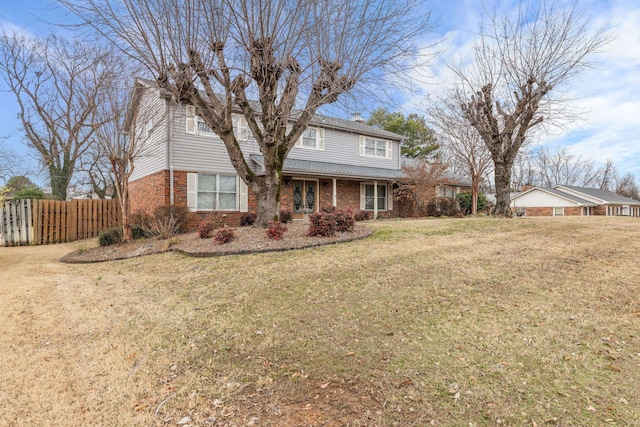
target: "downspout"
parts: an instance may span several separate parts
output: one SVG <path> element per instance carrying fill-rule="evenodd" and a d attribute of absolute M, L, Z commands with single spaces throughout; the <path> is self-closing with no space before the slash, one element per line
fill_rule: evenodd
<path fill-rule="evenodd" d="M 169 168 L 170 175 L 169 178 L 170 179 L 169 186 L 169 201 L 170 205 L 174 205 L 174 176 L 173 153 L 172 137 L 171 132 L 173 120 L 173 110 L 171 107 L 171 99 L 170 95 L 165 94 L 164 96 L 166 108 L 166 126 L 165 133 L 166 137 L 167 153 L 167 161 Z"/>

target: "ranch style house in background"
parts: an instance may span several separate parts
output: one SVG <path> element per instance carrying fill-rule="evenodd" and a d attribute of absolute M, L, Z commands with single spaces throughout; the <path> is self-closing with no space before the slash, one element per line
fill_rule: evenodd
<path fill-rule="evenodd" d="M 197 222 L 216 212 L 224 215 L 226 224 L 233 226 L 238 225 L 243 212 L 256 211 L 257 206 L 255 197 L 238 175 L 231 163 L 225 146 L 195 113 L 193 107 L 173 103 L 154 82 L 137 78 L 125 125 L 125 131 L 134 125 L 143 127 L 144 147 L 142 154 L 135 160 L 135 168 L 130 180 L 130 196 L 132 213 L 138 210 L 150 212 L 156 207 L 170 204 L 185 205 L 196 214 Z M 401 209 L 393 199 L 393 185 L 403 176 L 400 146 L 403 136 L 367 125 L 362 119 L 346 120 L 316 115 L 284 163 L 280 208 L 291 211 L 295 219 L 302 219 L 305 214 L 316 212 L 326 206 L 370 211 L 373 217 L 399 217 Z M 234 131 L 247 161 L 257 175 L 264 171 L 263 158 L 242 115 L 234 115 Z M 445 194 L 455 196 L 458 189 L 449 183 Z"/>
<path fill-rule="evenodd" d="M 640 201 L 618 195 L 610 191 L 583 187 L 557 185 L 552 188 L 548 187 L 524 186 L 521 192 L 512 196 L 511 205 L 515 215 L 522 216 L 588 216 L 592 215 L 615 216 L 627 216 L 640 217 Z"/>

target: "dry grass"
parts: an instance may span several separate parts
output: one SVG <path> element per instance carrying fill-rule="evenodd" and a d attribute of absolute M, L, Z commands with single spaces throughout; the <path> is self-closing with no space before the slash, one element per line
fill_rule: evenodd
<path fill-rule="evenodd" d="M 94 265 L 64 265 L 55 260 L 83 244 L 0 249 L 3 279 L 0 283 L 1 321 L 4 335 L 0 343 L 1 425 L 177 425 L 308 425 L 496 425 L 531 426 L 640 425 L 640 398 L 636 390 L 640 379 L 640 222 L 634 219 L 593 217 L 502 220 L 482 219 L 376 222 L 377 233 L 368 240 L 290 252 L 198 259 L 171 253 Z"/>

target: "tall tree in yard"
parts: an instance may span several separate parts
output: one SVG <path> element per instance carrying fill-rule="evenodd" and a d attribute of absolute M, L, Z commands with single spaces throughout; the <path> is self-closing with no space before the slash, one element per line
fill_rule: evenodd
<path fill-rule="evenodd" d="M 390 112 L 383 108 L 378 108 L 373 111 L 367 124 L 381 128 L 385 130 L 405 136 L 401 146 L 401 153 L 403 157 L 424 159 L 433 154 L 439 147 L 435 133 L 427 124 L 425 118 L 416 114 L 410 114 L 405 117 L 401 112 Z"/>
<path fill-rule="evenodd" d="M 17 99 L 20 117 L 28 145 L 36 150 L 44 167 L 48 171 L 52 194 L 62 200 L 66 199 L 68 187 L 76 170 L 77 162 L 89 146 L 94 132 L 99 125 L 96 116 L 100 92 L 105 85 L 112 83 L 112 75 L 106 64 L 106 55 L 92 46 L 87 46 L 78 41 L 72 42 L 53 36 L 43 39 L 35 39 L 18 33 L 10 34 L 3 33 L 0 37 L 0 74 L 8 89 Z"/>
<path fill-rule="evenodd" d="M 278 214 L 282 170 L 285 159 L 318 109 L 324 105 L 333 103 L 346 94 L 382 81 L 385 73 L 408 68 L 419 52 L 412 41 L 429 29 L 427 16 L 415 13 L 416 8 L 423 10 L 420 0 L 381 1 L 301 0 L 293 2 L 282 0 L 125 0 L 107 3 L 102 0 L 63 0 L 67 7 L 145 66 L 164 90 L 178 103 L 194 106 L 196 114 L 223 140 L 235 170 L 256 195 L 258 204 L 257 224 L 264 225 Z M 258 175 L 250 168 L 233 129 L 232 112 L 240 111 L 264 158 L 265 175 Z"/>
<path fill-rule="evenodd" d="M 119 203 L 123 230 L 123 241 L 127 242 L 132 239 L 131 225 L 129 220 L 130 212 L 129 179 L 134 170 L 136 160 L 141 157 L 147 138 L 148 128 L 144 126 L 137 126 L 135 122 L 147 124 L 150 118 L 137 114 L 133 115 L 133 121 L 129 126 L 125 126 L 128 100 L 131 93 L 126 87 L 115 84 L 106 92 L 98 115 L 104 120 L 105 124 L 98 128 L 95 134 L 95 142 L 92 149 L 96 158 L 104 162 L 109 169 L 115 191 L 115 195 Z M 133 93 L 134 97 L 139 96 L 142 89 L 136 85 Z M 160 116 L 153 119 L 161 119 Z M 125 132 L 126 127 L 129 131 Z"/>
<path fill-rule="evenodd" d="M 459 107 L 459 100 L 454 92 L 451 97 L 444 99 L 437 105 L 432 108 L 431 115 L 444 150 L 448 153 L 452 161 L 459 165 L 471 181 L 471 214 L 476 215 L 478 208 L 478 196 L 480 192 L 480 184 L 485 173 L 490 172 L 491 162 L 491 153 L 475 128 L 470 125 L 464 117 Z"/>
<path fill-rule="evenodd" d="M 557 109 L 559 99 L 557 95 L 563 84 L 590 65 L 588 58 L 607 44 L 610 38 L 604 27 L 592 29 L 584 16 L 575 9 L 576 3 L 567 9 L 560 8 L 552 1 L 522 3 L 516 16 L 489 16 L 488 25 L 483 25 L 473 49 L 475 62 L 470 66 L 452 66 L 461 81 L 458 91 L 463 100 L 460 105 L 465 118 L 477 130 L 490 152 L 493 159 L 496 194 L 495 216 L 512 217 L 510 206 L 511 169 L 518 152 L 529 135 L 545 121 L 556 119 L 561 112 Z"/>

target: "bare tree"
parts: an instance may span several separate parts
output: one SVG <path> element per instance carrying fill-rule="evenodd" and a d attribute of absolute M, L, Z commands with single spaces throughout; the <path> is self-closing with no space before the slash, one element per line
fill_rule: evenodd
<path fill-rule="evenodd" d="M 476 129 L 470 125 L 463 115 L 459 107 L 459 102 L 455 101 L 455 93 L 452 98 L 442 100 L 438 105 L 434 106 L 431 113 L 440 143 L 449 154 L 452 161 L 458 164 L 471 181 L 472 203 L 471 214 L 477 215 L 477 202 L 482 178 L 491 166 L 491 154 Z"/>
<path fill-rule="evenodd" d="M 440 185 L 446 185 L 451 181 L 445 176 L 448 168 L 447 164 L 434 162 L 434 163 L 429 162 L 425 159 L 418 158 L 409 164 L 404 166 L 403 169 L 405 175 L 398 183 L 398 188 L 395 189 L 394 196 L 397 200 L 411 202 L 419 208 L 424 208 L 430 200 L 437 196 L 436 188 Z"/>
<path fill-rule="evenodd" d="M 95 142 L 92 151 L 98 161 L 106 164 L 110 173 L 106 179 L 110 179 L 120 206 L 123 234 L 123 241 L 128 242 L 132 237 L 131 225 L 129 220 L 130 214 L 129 179 L 134 170 L 136 160 L 142 156 L 148 136 L 147 128 L 143 126 L 136 126 L 137 122 L 147 123 L 150 117 L 144 115 L 152 112 L 127 112 L 127 107 L 132 94 L 130 88 L 114 84 L 105 93 L 98 114 L 104 124 L 97 129 L 94 136 Z M 132 120 L 130 124 L 128 133 L 124 131 L 127 114 L 131 114 Z M 140 95 L 134 91 L 141 91 L 142 87 L 136 86 L 134 90 L 133 97 Z M 104 166 L 100 166 L 101 173 L 105 175 Z M 93 180 L 97 181 L 100 177 L 94 175 Z M 93 173 L 97 172 L 94 168 Z"/>
<path fill-rule="evenodd" d="M 572 185 L 588 187 L 593 185 L 599 174 L 592 160 L 586 159 L 579 155 L 577 156 L 570 154 L 566 148 L 558 149 L 553 153 L 546 148 L 543 148 L 535 153 L 534 162 L 536 167 L 537 177 L 536 183 L 543 186 L 550 187 L 557 185 Z"/>
<path fill-rule="evenodd" d="M 618 172 L 612 159 L 607 159 L 604 164 L 599 170 L 598 176 L 596 182 L 596 184 L 599 189 L 606 190 L 610 191 L 614 189 L 615 184 L 614 184 L 618 177 Z"/>
<path fill-rule="evenodd" d="M 520 191 L 524 185 L 537 185 L 538 173 L 532 158 L 532 153 L 528 148 L 522 147 L 519 151 L 512 166 L 511 178 L 512 180 L 511 190 Z"/>
<path fill-rule="evenodd" d="M 14 173 L 14 169 L 16 165 L 16 159 L 15 155 L 4 146 L 4 144 L 8 138 L 7 136 L 0 136 L 0 180 L 4 181 L 8 179 L 8 177 Z"/>
<path fill-rule="evenodd" d="M 576 4 L 563 10 L 552 1 L 531 2 L 520 5 L 517 16 L 505 16 L 489 15 L 489 24 L 482 26 L 476 43 L 473 47 L 475 61 L 469 67 L 457 66 L 452 67 L 461 80 L 459 92 L 466 100 L 460 104 L 465 117 L 476 129 L 492 154 L 496 192 L 496 206 L 493 215 L 511 217 L 510 200 L 511 169 L 518 152 L 527 139 L 545 120 L 558 119 L 559 110 L 552 108 L 559 99 L 557 95 L 562 85 L 589 65 L 588 58 L 611 40 L 604 26 L 594 30 L 589 27 L 587 19 L 575 9 Z"/>
<path fill-rule="evenodd" d="M 223 140 L 235 170 L 257 196 L 258 208 L 256 223 L 262 225 L 277 216 L 283 162 L 320 106 L 333 103 L 356 86 L 365 87 L 372 82 L 379 82 L 386 72 L 406 68 L 419 53 L 413 40 L 428 29 L 428 16 L 414 13 L 422 0 L 381 1 L 303 0 L 292 2 L 281 0 L 124 0 L 117 2 L 105 2 L 101 0 L 62 0 L 70 9 L 146 67 L 159 83 L 177 102 L 194 106 L 196 114 Z M 264 158 L 265 174 L 260 176 L 251 169 L 233 130 L 232 112 L 241 112 Z"/>
<path fill-rule="evenodd" d="M 92 47 L 87 47 L 78 41 L 70 42 L 52 35 L 44 40 L 31 38 L 17 33 L 0 35 L 0 73 L 10 91 L 15 95 L 19 106 L 19 114 L 28 144 L 38 152 L 44 167 L 48 170 L 52 194 L 60 199 L 66 199 L 68 186 L 76 169 L 77 162 L 89 145 L 93 133 L 99 124 L 96 120 L 96 111 L 99 101 L 98 97 L 103 86 L 113 79 L 104 55 Z"/>
<path fill-rule="evenodd" d="M 640 200 L 640 189 L 634 177 L 631 173 L 628 173 L 623 176 L 616 182 L 615 191 L 616 194 L 631 198 L 636 200 Z"/>

